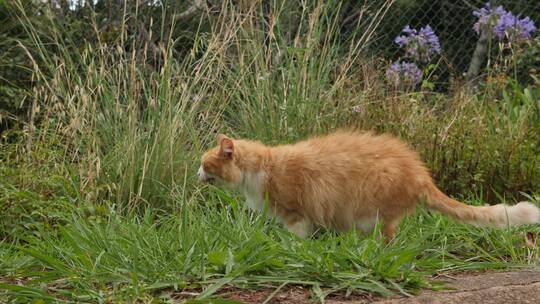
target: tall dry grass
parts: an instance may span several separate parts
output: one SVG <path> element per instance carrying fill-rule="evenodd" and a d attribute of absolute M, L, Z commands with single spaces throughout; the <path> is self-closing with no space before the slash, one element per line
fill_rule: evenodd
<path fill-rule="evenodd" d="M 533 120 L 538 110 L 534 103 L 519 104 L 519 114 L 512 114 L 516 108 L 494 94 L 467 95 L 458 89 L 447 95 L 426 92 L 414 93 L 388 93 L 378 64 L 366 55 L 373 34 L 391 1 L 373 4 L 359 15 L 357 35 L 346 41 L 340 39 L 337 21 L 340 7 L 323 1 L 300 2 L 298 27 L 294 33 L 284 33 L 282 25 L 290 15 L 278 0 L 269 18 L 267 41 L 260 23 L 262 10 L 259 2 L 244 6 L 234 6 L 232 1 L 223 1 L 219 15 L 210 17 L 210 30 L 195 35 L 191 52 L 183 58 L 175 57 L 173 40 L 162 48 L 163 57 L 159 67 L 152 66 L 145 51 L 129 51 L 127 47 L 128 34 L 124 31 L 116 43 L 102 43 L 73 46 L 57 21 L 50 18 L 47 32 L 25 19 L 24 8 L 20 8 L 21 18 L 33 40 L 32 45 L 20 45 L 35 62 L 33 69 L 37 84 L 30 96 L 33 104 L 28 132 L 28 153 L 47 143 L 52 136 L 59 137 L 67 164 L 74 164 L 73 180 L 88 199 L 114 201 L 121 210 L 133 210 L 139 206 L 163 207 L 188 202 L 198 195 L 194 174 L 201 151 L 213 144 L 217 132 L 258 139 L 271 143 L 291 142 L 313 134 L 327 132 L 344 126 L 392 133 L 405 139 L 420 151 L 442 186 L 454 193 L 488 193 L 517 194 L 519 190 L 536 191 L 540 183 L 538 143 L 538 127 Z M 52 43 L 56 46 L 53 52 L 46 46 Z"/>

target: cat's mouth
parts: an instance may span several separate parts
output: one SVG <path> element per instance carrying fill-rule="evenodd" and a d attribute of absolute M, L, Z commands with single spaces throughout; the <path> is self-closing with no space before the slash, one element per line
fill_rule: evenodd
<path fill-rule="evenodd" d="M 204 176 L 199 176 L 199 182 L 211 184 L 215 184 L 216 180 L 214 177 Z"/>
<path fill-rule="evenodd" d="M 214 184 L 216 180 L 215 179 L 214 177 L 208 175 L 201 166 L 198 170 L 197 174 L 200 182 L 206 182 L 204 183 Z"/>

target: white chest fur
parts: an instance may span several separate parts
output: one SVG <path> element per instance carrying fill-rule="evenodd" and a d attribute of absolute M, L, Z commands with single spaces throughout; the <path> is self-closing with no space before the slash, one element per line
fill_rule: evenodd
<path fill-rule="evenodd" d="M 245 195 L 248 207 L 253 210 L 258 211 L 262 211 L 264 208 L 264 184 L 266 180 L 266 173 L 263 171 L 258 171 L 256 172 L 249 172 L 245 173 L 243 179 L 240 190 Z"/>

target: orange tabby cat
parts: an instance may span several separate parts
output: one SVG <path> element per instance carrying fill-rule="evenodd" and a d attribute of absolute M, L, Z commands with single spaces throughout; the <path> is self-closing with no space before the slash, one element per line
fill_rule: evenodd
<path fill-rule="evenodd" d="M 223 135 L 218 135 L 218 146 L 204 153 L 198 174 L 201 181 L 216 182 L 240 190 L 246 197 L 249 208 L 261 210 L 268 198 L 268 208 L 285 226 L 288 230 L 302 237 L 309 235 L 316 226 L 345 231 L 352 229 L 359 229 L 367 233 L 373 229 L 379 219 L 382 223 L 382 231 L 387 241 L 393 238 L 400 220 L 415 209 L 416 204 L 423 199 L 428 208 L 439 211 L 466 223 L 499 227 L 512 225 L 540 223 L 540 209 L 528 202 L 521 202 L 514 206 L 499 205 L 478 207 L 466 205 L 447 196 L 435 186 L 428 170 L 415 152 L 402 142 L 388 135 L 377 136 L 370 133 L 338 132 L 333 134 L 314 138 L 291 145 L 267 146 L 259 142 L 244 140 L 234 140 Z"/>

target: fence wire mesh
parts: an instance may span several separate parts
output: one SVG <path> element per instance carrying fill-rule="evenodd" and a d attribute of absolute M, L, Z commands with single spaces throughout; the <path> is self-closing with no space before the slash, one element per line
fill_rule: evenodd
<path fill-rule="evenodd" d="M 397 59 L 404 53 L 394 42 L 395 37 L 399 35 L 405 26 L 409 25 L 413 28 L 419 28 L 427 25 L 431 26 L 440 39 L 442 53 L 442 57 L 446 62 L 451 73 L 455 75 L 461 75 L 466 72 L 471 61 L 478 38 L 478 34 L 473 30 L 473 26 L 477 19 L 472 13 L 485 4 L 487 0 L 397 0 L 390 8 L 379 28 L 377 38 L 375 42 L 375 49 L 388 59 Z M 515 15 L 528 16 L 538 25 L 540 20 L 540 0 L 494 0 L 489 2 L 494 7 L 500 5 Z"/>

